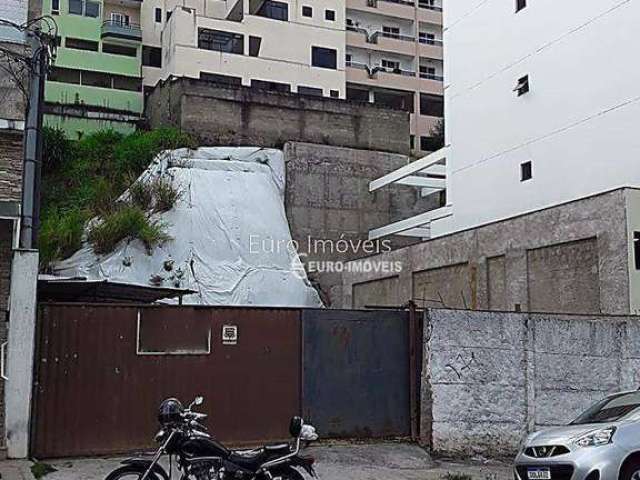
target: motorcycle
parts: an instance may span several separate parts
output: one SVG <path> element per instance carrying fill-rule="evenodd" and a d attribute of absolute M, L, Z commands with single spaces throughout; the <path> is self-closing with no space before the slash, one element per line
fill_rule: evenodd
<path fill-rule="evenodd" d="M 209 434 L 207 427 L 202 423 L 208 415 L 192 411 L 194 407 L 202 405 L 204 399 L 199 395 L 185 410 L 177 399 L 170 398 L 161 403 L 158 418 L 161 427 L 155 437 L 155 441 L 161 444 L 151 459 L 139 458 L 131 458 L 121 462 L 122 466 L 110 473 L 105 480 L 119 480 L 127 478 L 139 480 L 171 480 L 174 457 L 182 480 L 305 480 L 296 467 L 300 467 L 312 477 L 317 476 L 313 467 L 314 461 L 312 457 L 300 455 L 301 448 L 318 439 L 315 428 L 311 425 L 305 424 L 302 418 L 295 416 L 291 419 L 289 431 L 293 438 L 293 442 L 268 445 L 255 449 L 233 450 L 228 449 Z M 169 474 L 159 462 L 164 455 L 169 456 Z"/>

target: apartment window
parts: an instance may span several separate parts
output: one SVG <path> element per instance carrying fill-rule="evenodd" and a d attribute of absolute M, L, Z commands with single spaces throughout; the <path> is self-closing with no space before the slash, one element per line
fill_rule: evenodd
<path fill-rule="evenodd" d="M 240 54 L 244 54 L 244 35 L 236 33 L 217 30 L 214 30 L 203 28 L 198 29 L 198 48 L 202 49 L 218 51 L 229 53 Z"/>
<path fill-rule="evenodd" d="M 523 9 L 527 6 L 527 1 L 525 0 L 516 0 L 516 12 L 518 12 Z"/>
<path fill-rule="evenodd" d="M 130 91 L 135 91 L 137 92 L 142 90 L 142 82 L 140 78 L 123 76 L 119 75 L 112 75 L 113 83 L 113 87 L 114 89 Z"/>
<path fill-rule="evenodd" d="M 137 49 L 133 47 L 130 47 L 122 45 L 103 43 L 102 48 L 102 52 L 117 55 L 132 57 L 137 57 Z"/>
<path fill-rule="evenodd" d="M 69 0 L 69 14 L 82 15 L 83 15 L 83 1 L 81 0 Z"/>
<path fill-rule="evenodd" d="M 48 74 L 48 80 L 50 81 L 73 84 L 80 84 L 80 71 L 78 70 L 64 68 L 58 67 L 52 67 Z"/>
<path fill-rule="evenodd" d="M 438 137 L 422 136 L 420 138 L 420 151 L 431 152 L 439 150 L 441 147 L 441 141 Z"/>
<path fill-rule="evenodd" d="M 640 270 L 640 232 L 635 231 L 637 232 L 634 232 L 633 244 L 634 254 L 635 264 L 635 268 L 636 270 Z"/>
<path fill-rule="evenodd" d="M 390 108 L 399 109 L 412 113 L 414 109 L 414 93 L 400 90 L 393 90 L 389 89 L 387 90 L 379 90 L 374 92 L 374 103 L 378 105 L 383 105 Z"/>
<path fill-rule="evenodd" d="M 250 36 L 249 39 L 249 55 L 254 57 L 258 57 L 259 55 L 261 44 L 261 37 Z"/>
<path fill-rule="evenodd" d="M 86 0 L 85 3 L 85 9 L 84 16 L 94 18 L 98 18 L 100 14 L 100 3 L 94 1 Z"/>
<path fill-rule="evenodd" d="M 340 94 L 338 90 L 330 90 L 330 97 L 333 98 L 339 98 Z"/>
<path fill-rule="evenodd" d="M 308 6 L 303 6 L 302 9 L 302 16 L 307 17 L 312 17 L 313 15 L 313 11 L 312 7 Z"/>
<path fill-rule="evenodd" d="M 323 92 L 322 88 L 309 87 L 303 86 L 298 86 L 297 92 L 301 95 L 310 96 L 317 96 L 321 97 L 323 96 Z"/>
<path fill-rule="evenodd" d="M 369 94 L 368 90 L 364 90 L 347 86 L 346 96 L 347 100 L 354 101 L 365 102 L 369 102 Z"/>
<path fill-rule="evenodd" d="M 530 91 L 529 78 L 527 74 L 519 79 L 514 90 L 515 91 L 516 91 L 518 96 L 522 96 Z"/>
<path fill-rule="evenodd" d="M 129 15 L 124 14 L 117 12 L 112 12 L 110 16 L 110 17 L 112 23 L 117 24 L 121 26 L 130 26 L 130 19 Z"/>
<path fill-rule="evenodd" d="M 421 93 L 420 96 L 420 114 L 423 115 L 437 117 L 444 117 L 444 100 L 442 96 L 438 95 L 434 95 Z"/>
<path fill-rule="evenodd" d="M 335 21 L 335 12 L 336 11 L 327 9 L 326 11 L 325 9 L 325 20 L 331 21 Z"/>
<path fill-rule="evenodd" d="M 160 8 L 155 8 L 155 22 L 158 23 L 162 23 L 162 9 Z"/>
<path fill-rule="evenodd" d="M 206 81 L 224 85 L 237 86 L 241 86 L 243 80 L 239 77 L 210 73 L 204 72 L 200 72 L 200 79 Z"/>
<path fill-rule="evenodd" d="M 436 74 L 436 69 L 435 67 L 427 66 L 420 66 L 419 69 L 420 73 L 423 74 L 430 76 L 435 76 Z"/>
<path fill-rule="evenodd" d="M 410 135 L 410 149 L 413 150 L 415 149 L 415 135 L 411 134 L 413 135 Z"/>
<path fill-rule="evenodd" d="M 381 64 L 382 68 L 388 71 L 400 71 L 400 62 L 398 61 L 389 60 L 385 59 L 381 59 Z"/>
<path fill-rule="evenodd" d="M 288 84 L 276 82 L 269 81 L 257 80 L 251 79 L 251 87 L 256 89 L 268 91 L 272 92 L 285 93 L 291 93 L 291 86 Z"/>
<path fill-rule="evenodd" d="M 347 65 L 351 64 L 352 60 L 352 54 L 347 54 L 349 53 L 345 54 L 345 61 Z"/>
<path fill-rule="evenodd" d="M 337 69 L 337 51 L 333 49 L 312 46 L 312 66 L 323 68 L 332 69 Z"/>
<path fill-rule="evenodd" d="M 160 68 L 162 67 L 162 49 L 157 47 L 145 46 L 143 44 L 142 51 L 142 65 L 144 66 Z"/>
<path fill-rule="evenodd" d="M 387 26 L 383 26 L 382 29 L 383 32 L 383 36 L 391 38 L 399 38 L 400 34 L 400 29 L 397 27 Z"/>
<path fill-rule="evenodd" d="M 520 167 L 521 171 L 521 181 L 523 182 L 532 179 L 532 164 L 531 160 L 526 162 L 522 163 Z"/>
<path fill-rule="evenodd" d="M 426 32 L 419 32 L 419 42 L 421 43 L 428 44 L 432 45 L 435 44 L 435 34 Z"/>
<path fill-rule="evenodd" d="M 256 15 L 272 19 L 284 21 L 288 21 L 288 4 L 283 2 L 279 2 L 274 0 L 266 0 L 262 6 L 256 14 Z"/>
<path fill-rule="evenodd" d="M 98 42 L 91 41 L 80 39 L 67 37 L 65 40 L 65 47 L 67 48 L 80 50 L 93 51 L 98 51 L 99 47 Z"/>
<path fill-rule="evenodd" d="M 54 15 L 58 15 L 60 12 L 60 0 L 52 0 L 52 2 L 51 13 Z"/>

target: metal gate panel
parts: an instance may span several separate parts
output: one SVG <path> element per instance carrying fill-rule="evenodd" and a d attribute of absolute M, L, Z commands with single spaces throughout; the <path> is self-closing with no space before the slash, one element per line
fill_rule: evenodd
<path fill-rule="evenodd" d="M 223 442 L 246 443 L 287 438 L 289 417 L 301 411 L 300 398 L 300 314 L 298 310 L 90 305 L 43 305 L 40 310 L 39 346 L 34 394 L 34 412 L 32 454 L 40 458 L 108 454 L 151 448 L 157 427 L 156 418 L 157 406 L 165 397 L 175 396 L 185 403 L 200 394 L 206 398 L 202 410 L 210 415 L 207 423 L 214 434 Z M 211 354 L 186 352 L 160 355 L 141 352 L 138 325 L 140 316 L 147 324 L 146 342 L 161 350 L 163 334 L 167 336 L 167 354 L 180 343 L 169 337 L 173 334 L 182 336 L 185 343 L 198 341 L 203 331 L 211 331 Z M 222 345 L 222 325 L 236 326 L 238 330 L 237 345 Z M 195 335 L 185 335 L 185 325 L 198 331 Z M 179 322 L 173 330 L 171 321 Z M 154 318 L 163 324 L 153 325 Z"/>
<path fill-rule="evenodd" d="M 410 371 L 409 328 L 408 313 L 401 311 L 364 311 L 304 310 L 302 314 L 303 336 L 303 413 L 318 429 L 322 437 L 368 437 L 409 436 L 411 432 Z"/>

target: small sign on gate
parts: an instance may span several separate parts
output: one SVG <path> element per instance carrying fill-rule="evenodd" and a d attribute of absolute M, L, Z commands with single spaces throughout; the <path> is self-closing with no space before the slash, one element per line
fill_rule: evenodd
<path fill-rule="evenodd" d="M 238 327 L 235 325 L 222 325 L 222 345 L 237 345 L 238 341 Z"/>

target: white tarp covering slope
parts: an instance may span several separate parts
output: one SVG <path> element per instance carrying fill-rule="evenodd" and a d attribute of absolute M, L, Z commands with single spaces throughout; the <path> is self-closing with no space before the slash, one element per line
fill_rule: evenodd
<path fill-rule="evenodd" d="M 315 307 L 322 305 L 316 290 L 310 285 L 300 265 L 298 255 L 290 248 L 291 236 L 284 208 L 284 163 L 282 151 L 249 147 L 214 147 L 195 150 L 181 149 L 161 154 L 137 181 L 148 182 L 162 174 L 181 190 L 181 195 L 174 209 L 151 217 L 167 224 L 167 233 L 173 238 L 148 255 L 143 244 L 138 240 L 121 242 L 111 254 L 97 256 L 86 241 L 77 253 L 54 266 L 55 273 L 64 276 L 83 276 L 89 279 L 102 279 L 146 285 L 193 289 L 199 293 L 183 297 L 184 303 L 208 305 L 237 305 Z"/>

